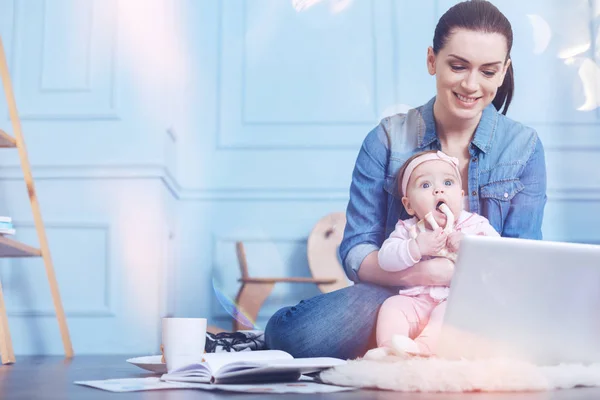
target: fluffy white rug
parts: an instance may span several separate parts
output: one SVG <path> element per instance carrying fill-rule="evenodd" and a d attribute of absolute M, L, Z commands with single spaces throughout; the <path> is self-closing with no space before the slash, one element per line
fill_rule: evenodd
<path fill-rule="evenodd" d="M 406 359 L 390 356 L 383 360 L 375 361 L 362 359 L 350 361 L 344 365 L 322 372 L 320 378 L 325 382 L 337 385 L 411 392 L 465 392 L 482 391 L 486 392 L 497 391 L 541 391 L 572 388 L 578 386 L 600 386 L 600 363 L 587 366 L 576 364 L 540 367 L 527 363 L 504 359 L 473 361 L 452 361 L 435 358 L 412 358 Z"/>

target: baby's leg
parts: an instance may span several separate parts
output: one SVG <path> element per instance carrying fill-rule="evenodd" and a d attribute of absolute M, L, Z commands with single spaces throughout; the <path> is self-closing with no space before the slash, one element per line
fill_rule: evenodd
<path fill-rule="evenodd" d="M 437 343 L 441 330 L 443 324 L 443 320 L 446 308 L 446 300 L 444 300 L 433 309 L 429 317 L 429 321 L 417 338 L 415 340 L 421 353 L 425 355 L 434 355 L 435 353 Z"/>
<path fill-rule="evenodd" d="M 418 297 L 398 295 L 389 298 L 382 304 L 377 318 L 376 335 L 377 343 L 378 347 L 392 347 L 392 337 L 395 335 L 402 335 L 408 337 L 415 337 L 418 332 L 420 319 L 418 314 L 419 304 L 423 300 Z"/>
<path fill-rule="evenodd" d="M 380 360 L 390 355 L 399 355 L 395 347 L 400 346 L 415 352 L 419 351 L 418 347 L 411 338 L 418 335 L 421 317 L 417 311 L 423 307 L 418 306 L 425 300 L 418 297 L 399 295 L 388 298 L 382 305 L 378 313 L 376 330 L 377 348 L 369 350 L 364 357 L 365 359 Z M 406 351 L 400 351 L 401 354 Z"/>

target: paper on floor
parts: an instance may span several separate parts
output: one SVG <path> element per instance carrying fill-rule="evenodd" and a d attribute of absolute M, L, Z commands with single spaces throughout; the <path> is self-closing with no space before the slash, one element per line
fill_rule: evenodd
<path fill-rule="evenodd" d="M 167 389 L 189 389 L 216 390 L 236 392 L 259 393 L 327 393 L 356 390 L 356 388 L 337 386 L 317 383 L 307 379 L 303 379 L 294 382 L 254 384 L 204 384 L 161 381 L 159 377 L 150 377 L 146 378 L 136 378 L 116 379 L 89 381 L 76 381 L 75 384 L 83 385 L 113 392 L 126 392 Z"/>
<path fill-rule="evenodd" d="M 74 383 L 79 385 L 88 386 L 113 392 L 127 392 L 166 389 L 175 389 L 188 388 L 192 385 L 186 383 L 172 382 L 166 382 L 162 381 L 157 377 L 150 377 L 146 378 L 136 378 L 114 379 L 103 380 L 83 381 L 75 381 Z"/>

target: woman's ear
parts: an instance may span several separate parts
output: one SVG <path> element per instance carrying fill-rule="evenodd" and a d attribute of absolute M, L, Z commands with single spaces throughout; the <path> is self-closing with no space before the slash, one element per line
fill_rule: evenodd
<path fill-rule="evenodd" d="M 436 71 L 436 56 L 434 52 L 432 47 L 430 46 L 427 51 L 427 65 L 428 71 L 432 76 L 435 75 Z"/>
<path fill-rule="evenodd" d="M 403 197 L 402 198 L 402 203 L 408 214 L 412 216 L 415 214 L 415 211 L 411 208 L 409 199 L 405 196 Z"/>

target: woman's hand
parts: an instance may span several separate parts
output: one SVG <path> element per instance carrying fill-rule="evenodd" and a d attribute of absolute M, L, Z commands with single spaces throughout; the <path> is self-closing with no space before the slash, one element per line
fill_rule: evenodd
<path fill-rule="evenodd" d="M 383 270 L 379 267 L 377 253 L 376 251 L 371 253 L 364 259 L 358 272 L 359 279 L 364 282 L 369 282 L 385 286 L 449 286 L 451 280 L 454 272 L 454 263 L 446 258 L 438 257 L 421 261 L 410 268 L 397 272 L 388 272 Z"/>
<path fill-rule="evenodd" d="M 436 257 L 431 259 L 421 261 L 403 272 L 405 273 L 402 279 L 402 286 L 449 286 L 454 273 L 454 262 L 444 257 Z"/>

